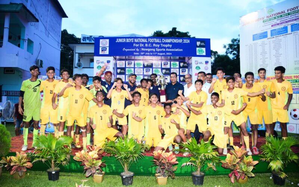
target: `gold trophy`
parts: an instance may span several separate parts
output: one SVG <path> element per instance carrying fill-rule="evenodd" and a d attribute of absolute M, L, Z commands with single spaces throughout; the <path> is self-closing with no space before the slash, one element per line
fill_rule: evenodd
<path fill-rule="evenodd" d="M 167 83 L 165 77 L 163 75 L 159 75 L 157 78 L 157 83 L 158 87 L 160 84 L 161 88 L 159 91 L 160 91 L 160 102 L 162 103 L 166 102 L 166 94 L 165 90 Z"/>

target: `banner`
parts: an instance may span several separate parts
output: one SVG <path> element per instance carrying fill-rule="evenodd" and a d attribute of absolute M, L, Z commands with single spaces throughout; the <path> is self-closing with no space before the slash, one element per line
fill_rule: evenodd
<path fill-rule="evenodd" d="M 249 71 L 256 73 L 259 68 L 263 68 L 267 69 L 267 75 L 274 76 L 274 68 L 277 66 L 284 66 L 286 69 L 286 75 L 298 74 L 299 70 L 299 0 L 287 0 L 282 2 L 248 14 L 240 18 L 240 47 L 241 73 L 244 74 Z"/>

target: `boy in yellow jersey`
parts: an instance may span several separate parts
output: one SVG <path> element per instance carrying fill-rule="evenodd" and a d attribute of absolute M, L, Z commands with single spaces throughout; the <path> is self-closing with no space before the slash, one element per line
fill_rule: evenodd
<path fill-rule="evenodd" d="M 59 132 L 58 136 L 60 136 L 64 135 L 64 131 L 67 114 L 69 103 L 68 99 L 61 97 L 62 96 L 60 93 L 63 88 L 70 82 L 69 79 L 69 71 L 65 69 L 61 70 L 61 78 L 62 78 L 57 84 L 55 87 L 54 92 L 52 99 L 52 108 L 55 109 L 57 108 L 58 112 L 58 116 L 59 128 Z"/>
<path fill-rule="evenodd" d="M 272 99 L 273 124 L 271 126 L 272 132 L 274 132 L 274 128 L 277 121 L 280 122 L 281 132 L 282 138 L 285 139 L 288 137 L 287 128 L 286 124 L 289 122 L 289 118 L 288 113 L 289 106 L 293 97 L 293 90 L 292 86 L 290 82 L 284 79 L 285 68 L 282 66 L 278 66 L 274 69 L 275 73 L 275 80 L 273 80 L 274 85 L 275 89 L 275 94 L 276 98 Z"/>
<path fill-rule="evenodd" d="M 118 137 L 124 138 L 123 134 L 117 130 L 113 128 L 112 127 L 112 112 L 111 108 L 107 105 L 103 103 L 105 96 L 105 92 L 102 90 L 96 93 L 97 104 L 93 106 L 89 109 L 88 116 L 91 127 L 94 129 L 95 136 L 94 134 L 94 145 L 100 147 L 104 145 L 106 138 L 113 141 Z"/>
<path fill-rule="evenodd" d="M 227 85 L 226 81 L 224 77 L 225 76 L 225 72 L 223 68 L 219 67 L 219 69 L 218 67 L 216 71 L 216 75 L 218 78 L 219 79 L 213 78 L 209 91 L 209 93 L 215 92 L 219 93 L 220 97 L 220 102 L 222 99 L 222 91 L 226 89 L 227 89 Z"/>
<path fill-rule="evenodd" d="M 245 120 L 246 122 L 246 120 L 244 116 L 239 109 L 243 106 L 242 103 L 242 97 L 247 96 L 254 97 L 260 95 L 264 93 L 263 90 L 257 93 L 249 93 L 239 88 L 235 88 L 235 81 L 234 77 L 227 77 L 226 82 L 227 80 L 228 89 L 224 90 L 223 92 L 223 96 L 221 104 L 226 106 L 230 108 L 233 112 L 234 110 L 239 112 L 234 112 L 229 116 L 227 118 L 227 123 L 230 127 L 228 132 L 230 140 L 230 144 L 233 145 L 233 134 L 231 125 L 233 121 L 239 128 L 240 126 L 240 131 L 244 137 L 245 146 L 247 151 L 250 156 L 252 153 L 249 147 L 249 137 L 246 128 Z"/>
<path fill-rule="evenodd" d="M 266 98 L 264 94 L 263 93 L 259 99 L 259 97 L 243 96 L 243 102 L 245 102 L 247 103 L 247 107 L 244 109 L 243 114 L 245 118 L 245 119 L 250 121 L 251 127 L 253 133 L 252 146 L 253 154 L 257 155 L 259 152 L 258 148 L 256 147 L 258 135 L 258 123 L 259 125 L 258 119 L 258 115 L 257 106 L 258 100 L 266 101 Z M 253 84 L 254 80 L 254 74 L 251 72 L 247 72 L 245 75 L 245 80 L 247 82 L 243 85 L 242 89 L 247 92 L 253 93 L 257 93 L 262 90 L 261 86 L 257 84 Z"/>
<path fill-rule="evenodd" d="M 226 121 L 228 116 L 239 113 L 246 107 L 245 103 L 240 109 L 235 111 L 231 109 L 232 108 L 226 106 L 222 107 L 219 107 L 218 100 L 219 102 L 219 95 L 216 91 L 211 94 L 211 100 L 212 104 L 210 105 L 205 106 L 201 111 L 201 113 L 207 117 L 208 121 L 208 127 L 204 134 L 204 141 L 208 141 L 212 135 L 214 138 L 213 142 L 218 148 L 218 153 L 226 155 L 227 153 L 227 148 L 228 130 L 230 126 Z"/>
<path fill-rule="evenodd" d="M 129 138 L 133 138 L 137 140 L 140 143 L 144 136 L 144 123 L 143 119 L 145 118 L 145 107 L 141 105 L 140 100 L 141 102 L 141 97 L 142 97 L 140 93 L 136 91 L 132 95 L 133 99 L 132 104 L 127 106 L 124 111 L 123 114 L 118 113 L 116 109 L 113 110 L 113 114 L 120 118 L 122 118 L 126 116 L 128 116 L 128 136 Z"/>
<path fill-rule="evenodd" d="M 180 129 L 182 132 L 182 133 L 181 137 L 183 142 L 187 142 L 185 141 L 187 140 L 185 135 L 187 128 L 187 117 L 191 116 L 190 115 L 190 113 L 186 106 L 184 105 L 184 101 L 181 95 L 178 95 L 176 99 L 175 100 L 174 104 L 172 106 L 172 112 L 176 115 L 177 115 L 179 120 L 178 122 L 180 125 Z M 182 94 L 181 92 L 178 93 Z"/>
<path fill-rule="evenodd" d="M 238 88 L 242 88 L 243 84 L 242 80 L 241 75 L 240 73 L 234 73 L 233 78 L 234 76 L 235 82 L 235 87 Z"/>
<path fill-rule="evenodd" d="M 87 87 L 93 96 L 96 96 L 96 93 L 99 91 L 104 91 L 105 95 L 107 94 L 107 89 L 103 86 L 101 84 L 101 77 L 97 76 L 93 77 L 93 85 L 91 85 L 88 87 Z M 93 134 L 93 130 L 90 125 L 89 120 L 89 118 L 87 118 L 87 146 L 90 146 L 91 144 L 91 134 Z M 97 104 L 91 100 L 88 104 L 88 110 L 95 105 Z"/>
<path fill-rule="evenodd" d="M 145 140 L 147 145 L 151 147 L 152 146 L 156 147 L 161 140 L 161 134 L 158 126 L 162 124 L 161 119 L 161 118 L 164 114 L 163 106 L 162 108 L 158 103 L 158 98 L 157 94 L 153 93 L 152 95 L 151 93 L 149 100 L 150 100 L 150 104 L 148 106 L 144 108 L 145 114 Z"/>
<path fill-rule="evenodd" d="M 40 135 L 45 135 L 46 124 L 47 125 L 50 121 L 54 126 L 54 133 L 55 137 L 58 137 L 58 111 L 57 109 L 53 109 L 52 104 L 52 99 L 54 92 L 55 87 L 58 83 L 59 81 L 54 79 L 55 73 L 55 68 L 51 66 L 46 69 L 46 73 L 48 78 L 47 80 L 41 82 L 40 91 L 41 92 L 43 92 L 43 98 L 41 106 L 40 129 Z"/>
<path fill-rule="evenodd" d="M 180 144 L 181 142 L 181 138 L 179 134 L 183 134 L 179 123 L 179 119 L 177 115 L 175 114 L 171 114 L 171 104 L 168 103 L 164 105 L 165 115 L 162 119 L 162 124 L 158 126 L 161 133 L 165 132 L 164 133 L 165 135 L 161 141 L 160 141 L 155 149 L 155 151 L 162 150 L 160 149 L 164 149 L 166 150 L 169 145 L 170 147 L 169 151 L 172 151 L 173 148 L 172 145 L 174 142 Z M 176 145 L 175 149 L 179 149 L 178 145 L 176 143 Z"/>
<path fill-rule="evenodd" d="M 261 87 L 261 88 L 265 89 L 266 96 L 266 100 L 259 99 L 258 102 L 257 106 L 258 114 L 258 124 L 263 124 L 263 119 L 266 126 L 266 137 L 275 133 L 273 132 L 271 132 L 271 124 L 273 123 L 272 108 L 271 102 L 271 98 L 275 98 L 275 90 L 273 82 L 271 81 L 266 80 L 266 69 L 262 68 L 261 67 L 258 71 L 259 79 L 257 82 Z"/>
<path fill-rule="evenodd" d="M 40 88 L 41 80 L 38 79 L 39 71 L 39 67 L 34 65 L 30 67 L 30 70 L 31 78 L 22 82 L 22 85 L 20 91 L 18 110 L 21 115 L 23 115 L 23 121 L 25 125 L 25 126 L 23 130 L 23 138 L 24 142 L 22 147 L 22 151 L 26 151 L 28 147 L 27 141 L 28 137 L 28 132 L 30 124 L 30 122 L 33 118 L 34 131 L 33 129 L 33 143 L 32 145 L 34 146 L 36 139 L 38 135 L 38 125 L 40 118 L 40 108 L 41 104 L 40 97 Z M 24 102 L 24 110 L 22 109 L 22 105 Z"/>
<path fill-rule="evenodd" d="M 140 84 L 141 82 L 141 88 L 137 88 L 136 91 L 137 91 L 141 94 L 141 98 L 140 103 L 142 106 L 148 106 L 149 98 L 149 90 L 147 86 L 148 84 L 146 79 L 141 79 Z"/>
<path fill-rule="evenodd" d="M 197 124 L 199 132 L 203 133 L 207 128 L 207 120 L 205 116 L 201 115 L 200 111 L 199 111 L 202 107 L 206 105 L 207 97 L 208 97 L 206 92 L 202 91 L 203 81 L 201 80 L 197 80 L 196 79 L 195 84 L 196 91 L 190 93 L 189 97 L 185 98 L 186 97 L 183 97 L 185 101 L 188 100 L 186 104 L 188 108 L 191 112 L 190 116 L 188 120 L 187 127 L 187 139 L 190 139 L 191 137 L 191 132 L 194 132 Z"/>
<path fill-rule="evenodd" d="M 107 97 L 109 100 L 111 97 L 111 106 L 112 110 L 116 110 L 119 113 L 123 113 L 124 109 L 125 99 L 126 98 L 131 101 L 132 101 L 132 97 L 128 89 L 128 87 L 125 83 L 124 85 L 123 82 L 121 78 L 116 78 L 116 79 L 113 85 L 109 91 Z M 115 115 L 113 115 L 113 126 L 116 127 L 116 121 L 118 121 L 118 124 L 122 126 L 122 132 L 124 136 L 127 134 L 128 130 L 127 121 L 126 117 L 120 118 L 119 118 Z M 122 89 L 122 86 L 124 86 L 125 90 Z"/>
<path fill-rule="evenodd" d="M 85 115 L 84 112 L 84 108 L 85 104 L 91 100 L 93 100 L 96 104 L 97 100 L 94 97 L 86 88 L 82 86 L 82 79 L 80 74 L 75 74 L 73 79 L 74 79 L 75 86 L 72 86 L 69 82 L 66 86 L 61 92 L 62 93 L 64 98 L 68 98 L 69 100 L 69 109 L 67 117 L 67 135 L 71 137 L 71 131 L 75 121 L 76 121 L 79 128 L 81 129 L 83 138 L 83 147 L 86 151 L 87 142 L 86 137 L 87 137 L 86 130 L 86 120 L 84 119 Z"/>

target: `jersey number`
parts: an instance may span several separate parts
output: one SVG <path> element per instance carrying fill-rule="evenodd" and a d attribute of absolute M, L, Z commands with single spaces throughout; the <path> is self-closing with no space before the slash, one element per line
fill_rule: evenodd
<path fill-rule="evenodd" d="M 250 98 L 248 98 L 248 102 L 250 102 Z"/>
<path fill-rule="evenodd" d="M 100 116 L 100 120 L 103 120 L 102 116 Z"/>
<path fill-rule="evenodd" d="M 158 117 L 154 116 L 154 120 L 158 120 L 156 118 Z"/>
<path fill-rule="evenodd" d="M 78 104 L 78 100 L 76 98 L 75 100 L 75 104 Z"/>
<path fill-rule="evenodd" d="M 218 116 L 215 116 L 214 119 L 216 122 L 218 120 Z"/>
<path fill-rule="evenodd" d="M 50 94 L 53 94 L 53 90 L 50 90 Z"/>
<path fill-rule="evenodd" d="M 231 105 L 235 105 L 235 101 L 231 101 Z"/>

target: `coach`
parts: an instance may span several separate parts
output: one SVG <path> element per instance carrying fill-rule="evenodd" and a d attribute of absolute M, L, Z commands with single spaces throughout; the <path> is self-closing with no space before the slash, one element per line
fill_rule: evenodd
<path fill-rule="evenodd" d="M 171 82 L 167 84 L 166 89 L 165 89 L 167 101 L 165 102 L 169 103 L 174 101 L 173 100 L 177 97 L 179 89 L 180 91 L 181 89 L 184 94 L 184 89 L 183 85 L 178 82 L 177 81 L 177 73 L 173 72 L 172 72 L 170 76 L 170 78 Z"/>

